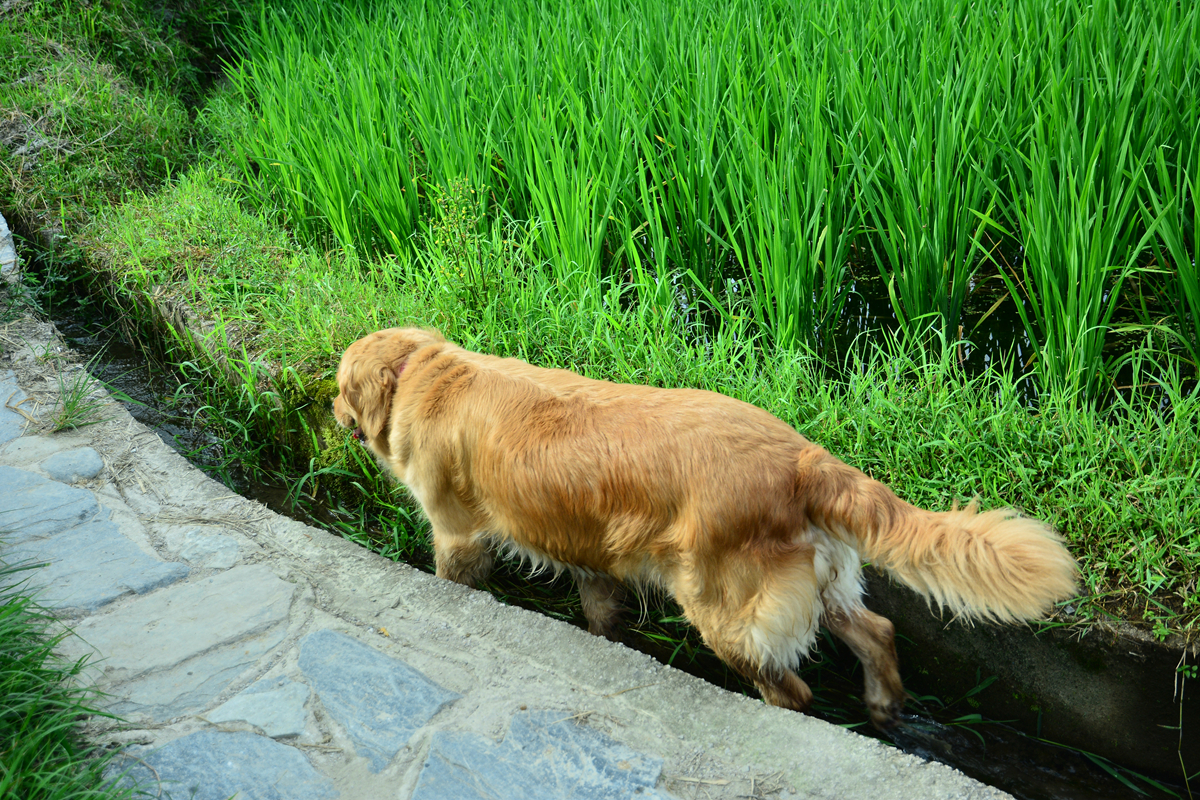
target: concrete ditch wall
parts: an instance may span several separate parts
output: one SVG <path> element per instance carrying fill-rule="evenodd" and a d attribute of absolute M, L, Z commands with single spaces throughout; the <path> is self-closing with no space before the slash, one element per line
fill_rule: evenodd
<path fill-rule="evenodd" d="M 990 718 L 1015 720 L 1014 726 L 1029 734 L 1082 749 L 1143 772 L 1183 781 L 1185 764 L 1192 773 L 1200 768 L 1200 684 L 1186 685 L 1180 667 L 1200 661 L 1200 643 L 1186 643 L 1180 636 L 1164 643 L 1126 625 L 1106 624 L 1050 629 L 1038 633 L 1031 627 L 969 626 L 935 617 L 921 597 L 877 572 L 868 569 L 869 607 L 893 620 L 898 633 L 913 642 L 900 648 L 901 661 L 910 667 L 916 658 L 928 673 L 925 679 L 910 678 L 906 687 L 912 692 L 935 692 L 942 696 L 962 696 L 976 685 L 977 668 L 983 678 L 995 676 L 997 681 L 975 696 Z"/>

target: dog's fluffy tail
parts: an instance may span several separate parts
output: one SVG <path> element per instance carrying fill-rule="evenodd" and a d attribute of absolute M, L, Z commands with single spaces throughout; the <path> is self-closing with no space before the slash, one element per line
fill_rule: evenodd
<path fill-rule="evenodd" d="M 1004 508 L 976 514 L 975 505 L 937 514 L 902 502 L 890 489 L 830 455 L 821 448 L 813 445 L 800 453 L 797 475 L 797 497 L 805 503 L 810 521 L 856 548 L 858 552 L 928 599 L 966 618 L 1013 622 L 1043 617 L 1056 602 L 1072 596 L 1076 590 L 1076 564 L 1050 526 Z"/>

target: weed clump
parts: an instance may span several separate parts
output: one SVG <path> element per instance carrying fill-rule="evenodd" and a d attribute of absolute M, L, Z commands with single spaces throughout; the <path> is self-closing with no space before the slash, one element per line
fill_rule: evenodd
<path fill-rule="evenodd" d="M 0 696 L 5 699 L 0 705 L 0 792 L 3 796 L 31 800 L 50 800 L 67 797 L 83 800 L 118 800 L 131 796 L 132 789 L 116 789 L 103 779 L 113 754 L 102 754 L 82 743 L 75 722 L 87 715 L 104 715 L 95 708 L 96 692 L 76 684 L 88 663 L 86 657 L 70 662 L 55 653 L 67 633 L 51 633 L 56 626 L 53 616 L 38 607 L 24 585 L 21 573 L 29 566 L 11 565 L 0 560 Z"/>

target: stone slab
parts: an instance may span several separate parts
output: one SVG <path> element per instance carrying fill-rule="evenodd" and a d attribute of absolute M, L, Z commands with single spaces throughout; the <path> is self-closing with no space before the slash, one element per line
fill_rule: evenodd
<path fill-rule="evenodd" d="M 101 510 L 93 493 L 85 489 L 65 485 L 26 470 L 0 465 L 0 504 L 0 529 L 11 544 L 56 533 L 96 519 L 108 519 L 107 512 Z"/>
<path fill-rule="evenodd" d="M 662 759 L 636 752 L 576 720 L 569 711 L 540 711 L 515 714 L 508 733 L 499 745 L 475 733 L 436 732 L 433 739 L 411 800 L 440 800 L 446 798 L 469 800 L 625 800 L 634 797 L 644 798 L 654 791 L 662 768 Z"/>
<path fill-rule="evenodd" d="M 37 590 L 39 603 L 52 609 L 75 608 L 93 611 L 126 594 L 142 594 L 185 578 L 191 570 L 184 564 L 164 562 L 145 552 L 122 534 L 110 520 L 97 520 L 73 527 L 55 536 L 21 542 L 8 549 L 7 558 L 14 562 L 45 562 L 46 566 L 31 574 L 30 587 Z"/>
<path fill-rule="evenodd" d="M 129 718 L 135 715 L 145 716 L 156 722 L 163 722 L 189 714 L 202 714 L 229 685 L 244 675 L 283 642 L 287 632 L 285 625 L 277 625 L 200 654 L 169 668 L 144 674 L 114 686 L 105 686 L 108 697 L 103 701 L 106 711 Z"/>
<path fill-rule="evenodd" d="M 27 429 L 21 437 L 6 444 L 0 445 L 0 462 L 21 469 L 30 469 L 38 462 L 43 461 L 56 453 L 88 445 L 89 440 L 80 431 L 87 431 L 87 428 L 72 431 L 47 434 L 37 434 Z"/>
<path fill-rule="evenodd" d="M 42 468 L 51 479 L 69 484 L 96 478 L 104 468 L 103 460 L 96 450 L 89 446 L 56 453 L 42 462 Z"/>
<path fill-rule="evenodd" d="M 139 749 L 131 752 L 138 760 L 125 760 L 132 765 L 118 785 L 139 787 L 133 797 L 169 800 L 264 800 L 331 800 L 339 796 L 330 779 L 318 773 L 301 751 L 268 738 L 244 732 L 231 733 L 205 730 L 177 739 L 156 750 Z"/>
<path fill-rule="evenodd" d="M 206 709 L 220 693 L 282 643 L 287 634 L 288 614 L 296 587 L 276 577 L 265 564 L 238 568 L 204 580 L 176 585 L 132 601 L 115 611 L 83 620 L 74 628 L 80 639 L 96 652 L 103 674 L 102 683 L 106 692 L 105 711 L 126 716 L 141 715 L 160 722 Z M 68 642 L 64 648 L 73 656 L 77 647 Z"/>
<path fill-rule="evenodd" d="M 226 569 L 236 563 L 239 553 L 239 546 L 236 540 L 229 536 L 206 532 L 200 529 L 190 529 L 183 536 L 182 546 L 178 549 L 179 556 L 189 563 L 201 567 L 215 569 Z"/>
<path fill-rule="evenodd" d="M 203 580 L 176 585 L 134 601 L 111 613 L 87 619 L 76 627 L 76 634 L 104 655 L 106 672 L 128 679 L 144 673 L 175 667 L 200 654 L 267 630 L 286 622 L 295 586 L 276 577 L 266 564 L 238 567 Z"/>
<path fill-rule="evenodd" d="M 312 691 L 305 685 L 282 676 L 276 680 L 262 681 L 254 684 L 204 716 L 212 723 L 243 721 L 254 725 L 272 738 L 298 736 L 304 733 L 307 715 L 304 707 Z"/>
<path fill-rule="evenodd" d="M 26 395 L 17 384 L 15 374 L 12 370 L 0 371 L 0 445 L 20 437 L 27 421 L 19 412 L 13 410 L 8 406 L 14 406 L 25 399 Z"/>
<path fill-rule="evenodd" d="M 443 688 L 400 660 L 390 657 L 346 635 L 330 630 L 320 630 L 306 636 L 301 642 L 299 666 L 313 687 L 326 710 L 349 734 L 360 754 L 369 759 L 371 772 L 380 772 L 414 734 L 445 706 L 461 696 Z"/>

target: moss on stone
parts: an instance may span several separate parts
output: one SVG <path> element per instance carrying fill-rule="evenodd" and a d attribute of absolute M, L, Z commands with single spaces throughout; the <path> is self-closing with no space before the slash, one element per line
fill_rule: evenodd
<path fill-rule="evenodd" d="M 289 370 L 281 377 L 279 391 L 285 423 L 283 427 L 283 456 L 301 472 L 307 471 L 315 484 L 310 491 L 323 493 L 336 504 L 348 508 L 358 507 L 368 496 L 386 499 L 392 494 L 392 486 L 375 464 L 373 457 L 342 428 L 337 424 L 331 409 L 338 387 L 335 378 L 327 374 L 305 374 L 295 370 Z"/>

